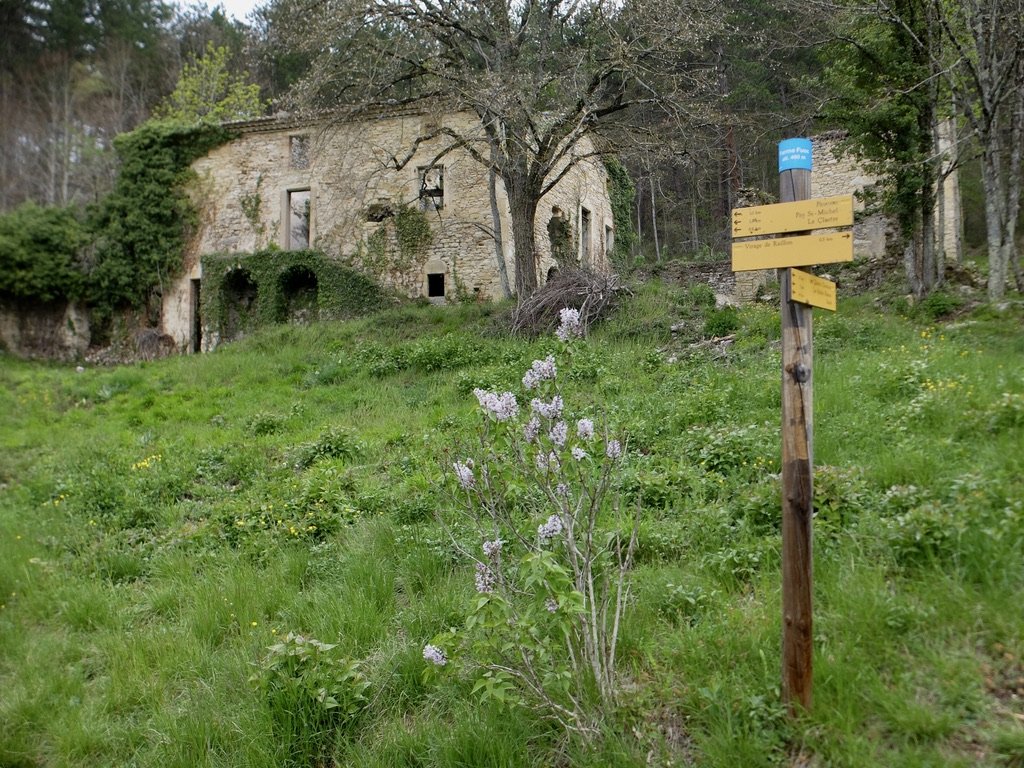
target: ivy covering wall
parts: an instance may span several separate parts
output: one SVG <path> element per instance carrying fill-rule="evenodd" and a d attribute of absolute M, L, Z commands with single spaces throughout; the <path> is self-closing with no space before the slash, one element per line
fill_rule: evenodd
<path fill-rule="evenodd" d="M 612 257 L 615 262 L 621 265 L 629 255 L 636 240 L 636 235 L 632 215 L 635 198 L 635 185 L 626 169 L 616 157 L 606 157 L 605 167 L 609 177 L 609 194 L 615 230 L 615 239 Z"/>
<path fill-rule="evenodd" d="M 271 249 L 249 254 L 217 254 L 202 256 L 201 313 L 205 327 L 225 340 L 258 327 L 288 320 L 297 303 L 301 309 L 310 309 L 320 319 L 349 317 L 375 311 L 390 303 L 388 295 L 369 277 L 328 258 L 321 252 L 313 250 L 285 251 Z M 311 296 L 303 279 L 307 274 L 315 279 L 312 307 L 304 304 Z"/>

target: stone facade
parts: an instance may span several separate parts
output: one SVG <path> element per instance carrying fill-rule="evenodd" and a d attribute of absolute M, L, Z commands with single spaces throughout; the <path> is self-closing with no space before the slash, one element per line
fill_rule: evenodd
<path fill-rule="evenodd" d="M 452 148 L 446 135 L 480 132 L 473 115 L 394 113 L 358 122 L 322 126 L 280 116 L 232 125 L 240 136 L 193 163 L 199 179 L 192 193 L 202 221 L 186 255 L 184 274 L 164 297 L 163 328 L 185 350 L 196 336 L 203 255 L 250 252 L 275 247 L 286 249 L 310 247 L 361 270 L 409 297 L 425 296 L 440 302 L 457 294 L 487 300 L 504 296 L 499 272 L 487 168 L 463 148 Z M 592 146 L 580 145 L 572 167 L 540 201 L 536 218 L 539 281 L 569 258 L 602 271 L 610 269 L 609 255 L 614 235 L 607 174 L 599 158 L 589 156 Z M 421 210 L 430 226 L 430 239 L 413 260 L 389 261 L 374 257 L 375 232 L 394 239 L 395 212 L 404 206 Z M 496 197 L 502 237 L 502 255 L 510 282 L 514 282 L 514 256 L 508 198 L 498 179 Z M 556 242 L 563 245 L 553 255 L 549 231 L 565 232 Z"/>

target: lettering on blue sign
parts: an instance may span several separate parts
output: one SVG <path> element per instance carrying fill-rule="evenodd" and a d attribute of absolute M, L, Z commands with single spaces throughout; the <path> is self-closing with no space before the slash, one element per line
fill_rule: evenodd
<path fill-rule="evenodd" d="M 812 170 L 812 144 L 811 139 L 797 138 L 784 140 L 779 143 L 779 173 L 789 170 Z"/>

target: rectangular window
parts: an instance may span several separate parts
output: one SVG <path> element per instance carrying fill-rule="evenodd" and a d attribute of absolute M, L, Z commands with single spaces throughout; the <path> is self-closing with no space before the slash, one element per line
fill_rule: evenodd
<path fill-rule="evenodd" d="M 444 206 L 444 170 L 443 166 L 434 165 L 418 168 L 420 209 L 424 211 L 434 211 L 441 210 Z"/>
<path fill-rule="evenodd" d="M 289 137 L 290 165 L 291 169 L 305 169 L 309 168 L 309 137 L 305 135 L 295 135 Z"/>
<path fill-rule="evenodd" d="M 310 189 L 289 191 L 287 195 L 287 233 L 286 240 L 289 250 L 304 250 L 309 248 L 310 242 L 311 198 Z"/>
<path fill-rule="evenodd" d="M 427 292 L 428 298 L 441 298 L 445 296 L 445 277 L 444 273 L 429 273 L 427 276 Z"/>
<path fill-rule="evenodd" d="M 605 255 L 610 258 L 614 250 L 614 229 L 610 226 L 605 225 Z"/>

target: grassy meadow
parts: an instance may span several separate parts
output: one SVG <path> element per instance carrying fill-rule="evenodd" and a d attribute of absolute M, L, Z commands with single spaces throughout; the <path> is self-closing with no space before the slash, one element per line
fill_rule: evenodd
<path fill-rule="evenodd" d="M 464 623 L 475 594 L 473 569 L 452 540 L 451 490 L 442 480 L 457 446 L 467 445 L 482 419 L 473 388 L 522 392 L 521 379 L 533 360 L 561 352 L 554 337 L 515 341 L 496 331 L 496 308 L 408 306 L 350 322 L 269 328 L 213 354 L 86 370 L 0 358 L 0 767 L 75 766 L 672 766 L 888 766 L 1024 766 L 1024 304 L 986 308 L 938 321 L 925 310 L 899 314 L 872 295 L 844 300 L 836 314 L 815 312 L 815 696 L 812 710 L 793 722 L 780 703 L 779 381 L 778 309 L 770 305 L 716 312 L 703 291 L 651 282 L 641 287 L 558 364 L 566 406 L 606 424 L 626 444 L 620 492 L 643 509 L 630 603 L 619 641 L 620 698 L 599 739 L 571 739 L 534 709 L 481 701 L 466 673 L 429 669 L 422 650 L 434 637 Z M 731 329 L 736 339 L 727 348 L 697 342 Z M 323 710 L 323 689 L 339 706 Z"/>

